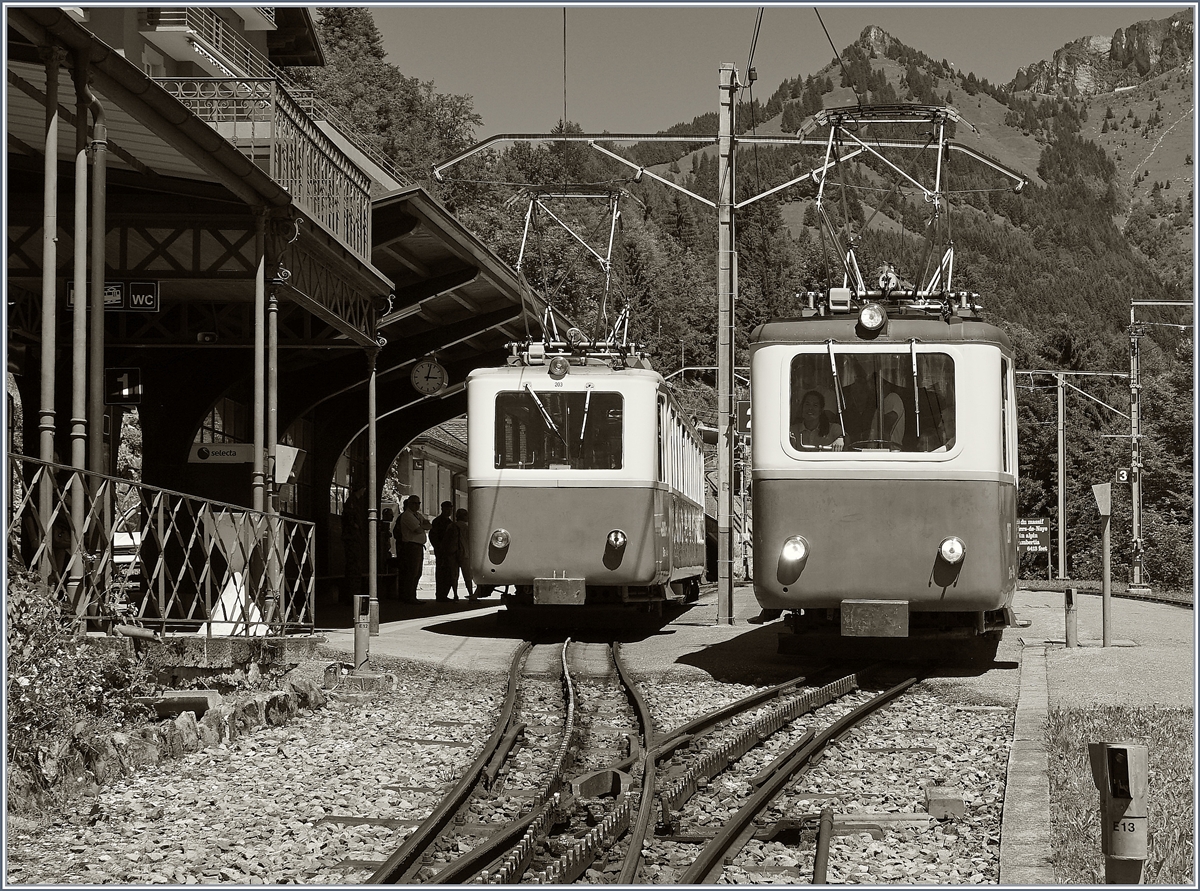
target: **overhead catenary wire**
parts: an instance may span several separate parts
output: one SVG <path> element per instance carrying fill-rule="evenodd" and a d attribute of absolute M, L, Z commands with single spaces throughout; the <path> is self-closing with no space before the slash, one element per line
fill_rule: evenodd
<path fill-rule="evenodd" d="M 753 66 L 755 52 L 758 38 L 761 26 L 764 8 L 759 6 L 757 13 L 755 26 L 745 71 L 749 72 Z"/>
<path fill-rule="evenodd" d="M 829 43 L 840 66 L 845 80 L 849 83 L 851 88 L 855 95 L 857 105 L 862 106 L 862 98 L 859 94 L 854 82 L 850 78 L 840 52 L 837 49 L 824 23 L 818 8 L 814 6 L 814 11 Z"/>
<path fill-rule="evenodd" d="M 759 234 L 762 259 L 759 271 L 761 293 L 760 298 L 765 299 L 770 292 L 768 277 L 768 254 L 767 235 L 768 231 L 764 206 L 760 203 L 758 207 L 760 226 Z M 764 9 L 760 7 L 757 13 L 755 26 L 746 68 L 749 88 L 749 105 L 751 117 L 751 131 L 757 136 L 757 127 L 753 91 L 754 80 L 749 73 L 752 69 L 757 42 L 761 27 Z M 762 191 L 762 179 L 758 148 L 758 143 L 753 143 L 753 152 L 755 171 L 755 191 Z"/>
<path fill-rule="evenodd" d="M 564 127 L 568 119 L 567 108 L 567 8 L 564 6 L 562 10 L 563 20 L 563 121 Z"/>

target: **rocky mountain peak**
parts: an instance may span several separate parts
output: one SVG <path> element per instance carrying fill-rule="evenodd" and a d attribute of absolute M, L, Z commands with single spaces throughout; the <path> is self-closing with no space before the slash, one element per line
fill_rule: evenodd
<path fill-rule="evenodd" d="M 879 56 L 885 55 L 888 47 L 894 44 L 899 44 L 898 40 L 878 26 L 871 25 L 864 28 L 859 37 L 859 44 L 870 48 Z"/>
<path fill-rule="evenodd" d="M 1055 52 L 1050 60 L 1038 62 L 1018 70 L 1010 86 L 1013 91 L 1029 90 L 1036 93 L 1086 96 L 1111 91 L 1118 87 L 1136 85 L 1145 79 L 1179 66 L 1191 64 L 1193 54 L 1193 11 L 1189 9 L 1162 20 L 1147 20 L 1116 30 L 1112 37 L 1090 36 L 1075 40 Z"/>

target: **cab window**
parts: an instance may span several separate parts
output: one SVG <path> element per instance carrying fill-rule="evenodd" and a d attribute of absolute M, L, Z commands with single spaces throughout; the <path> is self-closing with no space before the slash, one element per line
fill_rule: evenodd
<path fill-rule="evenodd" d="M 536 391 L 527 386 L 522 390 L 497 393 L 494 459 L 497 469 L 576 469 L 585 470 L 618 469 L 622 467 L 623 441 L 623 396 L 619 393 L 588 390 L 582 392 Z"/>
<path fill-rule="evenodd" d="M 799 354 L 791 362 L 789 394 L 789 437 L 792 447 L 806 455 L 830 452 L 886 452 L 927 453 L 950 451 L 956 440 L 954 362 L 948 354 L 916 352 L 902 346 L 893 352 L 840 352 L 835 349 Z"/>

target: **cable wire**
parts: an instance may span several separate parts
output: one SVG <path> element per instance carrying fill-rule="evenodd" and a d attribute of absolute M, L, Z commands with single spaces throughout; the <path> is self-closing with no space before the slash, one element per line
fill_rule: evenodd
<path fill-rule="evenodd" d="M 837 49 L 824 23 L 818 8 L 814 7 L 814 11 L 841 68 L 843 76 L 849 84 L 856 97 L 856 102 L 858 106 L 862 107 L 862 98 L 859 94 L 854 83 L 850 78 L 841 55 Z"/>
<path fill-rule="evenodd" d="M 749 54 L 746 66 L 747 76 L 749 78 L 749 72 L 752 67 L 758 38 L 761 26 L 764 8 L 759 6 L 757 14 L 756 21 Z M 750 84 L 752 90 L 752 81 Z"/>

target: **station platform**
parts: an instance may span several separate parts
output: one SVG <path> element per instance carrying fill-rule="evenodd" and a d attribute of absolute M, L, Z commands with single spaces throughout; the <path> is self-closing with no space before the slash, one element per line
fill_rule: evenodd
<path fill-rule="evenodd" d="M 1110 598 L 1110 647 L 1103 647 L 1103 606 L 1101 596 L 1083 593 L 1076 596 L 1077 647 L 1065 647 L 1067 614 L 1062 593 L 1019 589 L 1013 603 L 1018 624 L 1005 631 L 993 664 L 957 680 L 998 702 L 1015 704 L 1021 692 L 1021 665 L 1031 657 L 1045 661 L 1047 703 L 1050 707 L 1110 703 L 1189 707 L 1194 704 L 1195 614 L 1189 607 Z M 781 622 L 755 623 L 760 610 L 749 585 L 735 587 L 732 624 L 718 624 L 715 586 L 704 585 L 699 602 L 669 611 L 662 623 L 630 630 L 621 654 L 633 672 L 655 676 L 700 673 L 716 680 L 744 683 L 774 683 L 797 674 L 797 657 L 776 653 L 778 636 L 786 633 Z M 522 628 L 498 620 L 499 596 L 479 601 L 435 601 L 432 588 L 432 572 L 423 577 L 416 605 L 383 599 L 380 604 L 380 633 L 369 640 L 370 656 L 433 662 L 464 669 L 505 668 L 524 635 Z M 346 606 L 340 627 L 327 627 L 320 607 L 317 620 L 328 647 L 353 656 L 355 636 Z"/>

